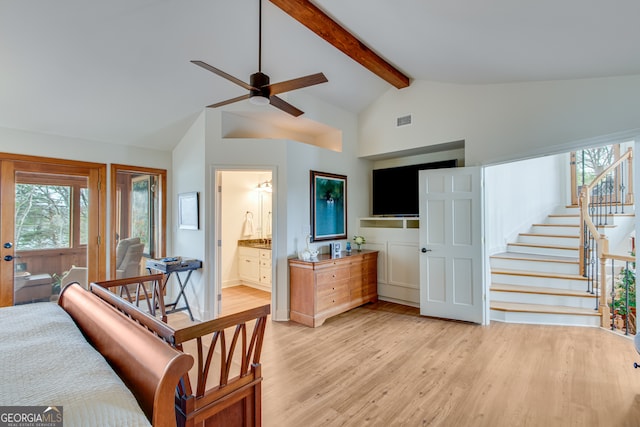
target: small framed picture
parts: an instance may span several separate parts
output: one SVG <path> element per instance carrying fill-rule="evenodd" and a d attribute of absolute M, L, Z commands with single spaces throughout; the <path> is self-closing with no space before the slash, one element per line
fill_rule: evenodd
<path fill-rule="evenodd" d="M 332 255 L 331 253 L 332 258 L 339 257 L 341 256 L 341 244 L 340 242 L 336 242 L 331 245 L 332 249 Z"/>
<path fill-rule="evenodd" d="M 188 193 L 182 193 L 178 195 L 178 211 L 179 229 L 188 229 L 195 230 L 199 229 L 199 192 L 190 192 Z"/>

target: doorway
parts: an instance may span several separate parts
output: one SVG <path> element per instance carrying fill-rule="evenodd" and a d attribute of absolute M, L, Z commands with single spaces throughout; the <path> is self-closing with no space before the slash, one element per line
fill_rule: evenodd
<path fill-rule="evenodd" d="M 0 216 L 2 220 L 1 232 L 3 261 L 0 265 L 0 306 L 28 303 L 55 299 L 65 284 L 74 280 L 85 286 L 89 282 L 105 278 L 104 244 L 102 240 L 105 230 L 104 208 L 105 204 L 104 184 L 107 166 L 100 164 L 18 155 L 2 154 L 0 158 Z"/>
<path fill-rule="evenodd" d="M 273 266 L 275 260 L 274 245 L 274 173 L 272 168 L 250 169 L 217 169 L 215 173 L 217 193 L 216 202 L 216 231 L 219 251 L 216 257 L 216 289 L 218 297 L 217 312 L 225 315 L 267 303 L 271 303 L 274 293 L 273 279 L 275 270 Z"/>
<path fill-rule="evenodd" d="M 111 226 L 112 234 L 110 238 L 110 277 L 117 279 L 139 276 L 145 274 L 146 259 L 155 259 L 164 257 L 166 249 L 166 188 L 167 172 L 163 169 L 150 168 L 112 164 L 111 169 Z"/>

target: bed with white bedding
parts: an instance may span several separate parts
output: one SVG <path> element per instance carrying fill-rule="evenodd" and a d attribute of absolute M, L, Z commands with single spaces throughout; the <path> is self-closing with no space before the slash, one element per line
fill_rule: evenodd
<path fill-rule="evenodd" d="M 149 422 L 131 392 L 100 354 L 86 340 L 70 316 L 57 303 L 44 302 L 3 308 L 0 312 L 0 322 L 3 331 L 0 335 L 0 385 L 0 406 L 63 406 L 64 426 L 94 426 L 99 419 L 102 426 L 150 426 Z"/>
<path fill-rule="evenodd" d="M 176 420 L 173 400 L 177 383 L 193 364 L 193 358 L 175 350 L 80 287 L 75 287 L 62 293 L 60 305 L 48 302 L 0 308 L 0 406 L 62 406 L 64 426 L 176 426 Z"/>

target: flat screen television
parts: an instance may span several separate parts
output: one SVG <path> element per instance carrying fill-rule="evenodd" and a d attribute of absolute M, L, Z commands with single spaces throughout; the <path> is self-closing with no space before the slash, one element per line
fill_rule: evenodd
<path fill-rule="evenodd" d="M 419 189 L 418 176 L 420 170 L 457 167 L 457 159 L 443 161 L 405 166 L 380 169 L 373 169 L 372 174 L 372 212 L 373 216 L 419 216 Z"/>

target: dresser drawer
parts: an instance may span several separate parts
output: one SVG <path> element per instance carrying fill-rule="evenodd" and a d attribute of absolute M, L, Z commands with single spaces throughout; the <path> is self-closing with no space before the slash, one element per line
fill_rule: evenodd
<path fill-rule="evenodd" d="M 348 286 L 341 286 L 334 292 L 323 294 L 317 294 L 317 311 L 320 312 L 344 305 L 349 303 L 350 298 Z"/>
<path fill-rule="evenodd" d="M 349 268 L 340 268 L 336 269 L 318 272 L 316 278 L 318 286 L 319 287 L 322 285 L 335 282 L 335 281 L 348 280 L 350 276 Z"/>
<path fill-rule="evenodd" d="M 316 292 L 318 296 L 323 296 L 336 293 L 345 293 L 349 294 L 349 280 L 343 280 L 341 281 L 337 281 L 329 282 L 321 284 L 318 284 Z"/>

